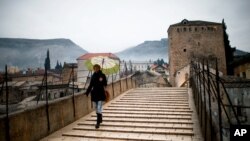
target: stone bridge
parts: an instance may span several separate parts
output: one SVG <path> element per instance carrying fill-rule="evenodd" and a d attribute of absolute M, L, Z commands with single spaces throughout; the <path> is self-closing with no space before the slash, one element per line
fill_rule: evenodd
<path fill-rule="evenodd" d="M 125 92 L 104 105 L 103 116 L 103 122 L 99 129 L 95 129 L 96 114 L 93 112 L 83 117 L 71 124 L 65 127 L 42 139 L 41 141 L 94 141 L 98 140 L 103 141 L 116 141 L 128 140 L 135 141 L 139 140 L 148 141 L 202 141 L 203 139 L 201 134 L 197 116 L 193 101 L 192 95 L 189 88 L 184 88 L 158 87 L 156 88 L 136 88 Z"/>

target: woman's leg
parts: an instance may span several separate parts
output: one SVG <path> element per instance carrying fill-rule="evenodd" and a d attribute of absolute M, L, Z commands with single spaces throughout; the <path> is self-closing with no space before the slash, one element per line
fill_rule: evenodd
<path fill-rule="evenodd" d="M 102 124 L 102 101 L 95 101 L 94 103 L 95 105 L 97 117 L 97 123 L 95 127 L 98 128 L 99 128 L 100 124 L 101 122 Z"/>
<path fill-rule="evenodd" d="M 96 110 L 98 114 L 102 114 L 102 101 L 97 101 L 97 103 Z"/>
<path fill-rule="evenodd" d="M 97 111 L 97 116 L 99 116 L 99 122 L 102 123 L 102 109 L 103 101 L 98 101 L 98 111 L 97 109 L 98 113 Z"/>

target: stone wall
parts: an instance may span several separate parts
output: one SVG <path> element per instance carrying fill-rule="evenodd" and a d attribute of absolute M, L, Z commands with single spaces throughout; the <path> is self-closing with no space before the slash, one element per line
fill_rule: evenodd
<path fill-rule="evenodd" d="M 91 106 L 91 102 L 90 97 L 86 97 L 83 93 L 79 93 L 74 96 L 75 106 L 75 115 L 74 117 L 73 102 L 73 97 L 69 96 L 52 101 L 49 102 L 48 110 L 49 116 L 49 120 L 50 130 L 48 130 L 48 123 L 46 111 L 46 105 L 44 104 L 38 106 L 14 113 L 9 115 L 10 139 L 12 141 L 35 141 L 40 139 L 48 135 L 53 132 L 58 130 L 80 118 L 88 114 L 94 110 Z M 108 85 L 107 89 L 110 93 L 110 100 L 116 97 L 122 93 L 130 89 L 135 88 L 136 84 L 134 79 L 132 79 L 132 76 L 122 79 Z M 0 130 L 1 128 L 0 137 L 0 141 L 6 141 L 6 117 L 0 117 Z"/>
<path fill-rule="evenodd" d="M 181 69 L 176 73 L 175 82 L 175 86 L 178 87 L 183 87 L 183 84 L 189 79 L 190 65 L 188 65 L 186 66 Z"/>
<path fill-rule="evenodd" d="M 237 114 L 239 119 L 242 124 L 245 124 L 250 125 L 250 120 L 249 122 L 250 114 L 250 102 L 249 104 L 250 98 L 250 91 L 249 84 L 248 82 L 248 87 L 226 87 L 227 92 L 231 100 L 233 105 L 236 106 L 240 106 L 237 108 L 235 108 L 236 114 Z M 236 122 L 236 120 L 233 114 L 233 112 L 231 108 L 229 110 L 231 118 L 231 119 L 235 124 Z M 225 101 L 225 105 L 229 105 L 228 101 Z M 245 84 L 240 84 L 243 85 Z"/>
<path fill-rule="evenodd" d="M 194 56 L 201 57 L 199 56 L 210 57 L 218 57 L 219 69 L 224 74 L 226 74 L 226 67 L 225 52 L 223 36 L 223 31 L 222 24 L 213 24 L 206 22 L 202 24 L 199 23 L 195 24 L 191 24 L 195 22 L 191 22 L 190 24 L 181 23 L 177 25 L 171 25 L 168 30 L 169 46 L 169 58 L 170 78 L 170 82 L 174 87 L 175 81 L 176 73 L 181 69 L 189 64 Z"/>

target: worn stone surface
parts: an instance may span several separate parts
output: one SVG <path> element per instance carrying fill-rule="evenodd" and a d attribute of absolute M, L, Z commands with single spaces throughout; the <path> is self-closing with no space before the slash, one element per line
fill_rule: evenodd
<path fill-rule="evenodd" d="M 103 115 L 103 122 L 99 129 L 95 129 L 96 117 L 95 111 L 92 113 L 51 135 L 41 140 L 43 141 L 50 141 L 73 140 L 128 140 L 162 141 L 202 141 L 203 139 L 201 135 L 199 125 L 191 95 L 186 88 L 137 88 L 124 93 L 104 106 Z"/>

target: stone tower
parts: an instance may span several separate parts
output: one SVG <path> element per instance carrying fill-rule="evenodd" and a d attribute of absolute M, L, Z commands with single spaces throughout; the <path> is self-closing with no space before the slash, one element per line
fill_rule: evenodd
<path fill-rule="evenodd" d="M 223 27 L 221 23 L 217 23 L 204 21 L 189 21 L 185 19 L 179 23 L 171 25 L 168 30 L 169 46 L 169 56 L 170 78 L 170 83 L 174 86 L 176 86 L 175 77 L 180 73 L 179 71 L 189 65 L 193 56 L 216 57 L 218 58 L 219 70 L 224 74 L 226 74 L 226 67 L 225 50 L 223 36 Z"/>

